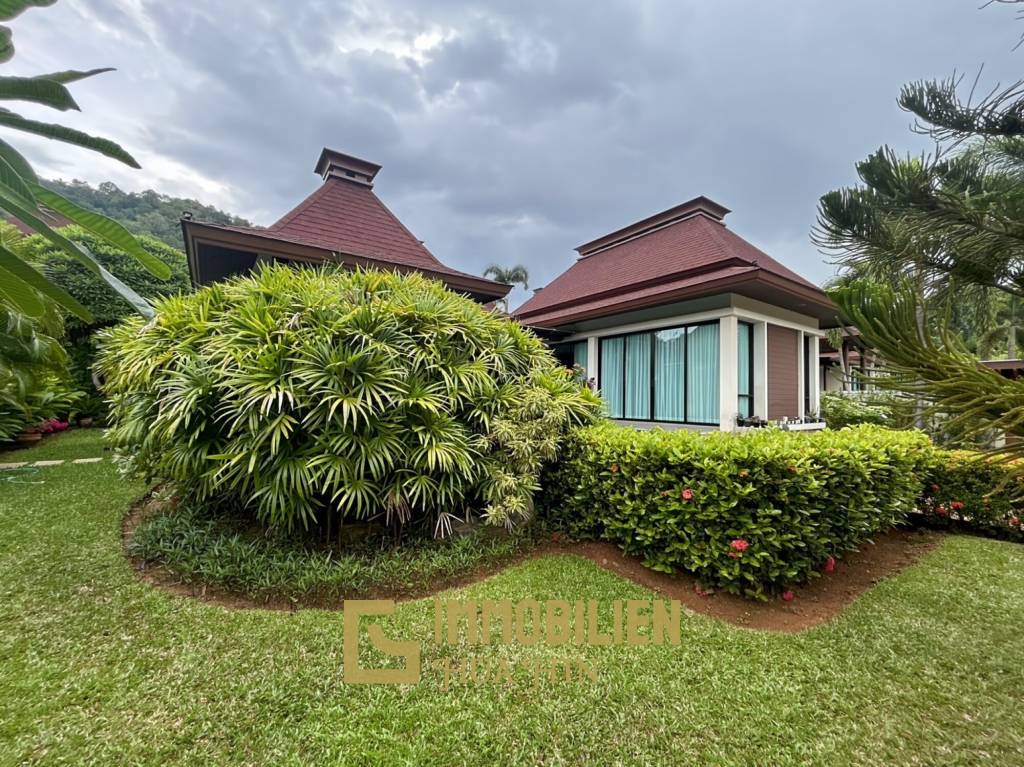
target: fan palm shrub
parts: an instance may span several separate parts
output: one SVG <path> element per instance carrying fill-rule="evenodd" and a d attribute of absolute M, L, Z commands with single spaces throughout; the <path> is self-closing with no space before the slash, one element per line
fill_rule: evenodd
<path fill-rule="evenodd" d="M 573 378 L 530 331 L 421 276 L 369 271 L 312 270 L 274 266 L 185 295 L 159 299 L 155 320 L 129 319 L 102 334 L 98 363 L 111 404 L 112 439 L 133 468 L 151 477 L 171 478 L 192 501 L 248 509 L 264 524 L 288 529 L 316 527 L 328 534 L 344 521 L 379 519 L 395 524 L 418 522 L 444 534 L 456 518 L 479 513 L 490 523 L 512 526 L 529 518 L 542 464 L 555 456 L 566 428 L 596 419 L 601 401 Z"/>

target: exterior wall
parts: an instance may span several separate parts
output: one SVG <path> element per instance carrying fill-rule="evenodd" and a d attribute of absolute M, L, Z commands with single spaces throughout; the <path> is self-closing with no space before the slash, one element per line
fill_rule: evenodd
<path fill-rule="evenodd" d="M 800 417 L 801 356 L 799 352 L 801 335 L 799 331 L 769 323 L 767 330 L 768 398 L 768 420 Z"/>
<path fill-rule="evenodd" d="M 568 336 L 562 342 L 586 341 L 588 345 L 587 376 L 600 384 L 600 338 L 675 327 L 680 325 L 717 321 L 719 325 L 719 430 L 735 431 L 738 408 L 737 332 L 740 321 L 753 325 L 753 416 L 769 420 L 785 417 L 794 418 L 804 415 L 804 372 L 805 356 L 802 345 L 806 343 L 813 370 L 818 368 L 817 347 L 822 335 L 816 319 L 742 296 L 727 294 L 713 299 L 695 311 L 665 316 L 665 312 L 658 312 L 649 320 L 634 312 L 626 317 L 603 317 L 597 325 Z M 661 427 L 666 429 L 683 428 L 706 431 L 708 426 L 682 423 L 622 420 L 621 423 L 641 428 Z M 810 375 L 810 412 L 816 412 L 819 405 L 821 375 Z M 787 348 L 776 346 L 784 338 Z"/>

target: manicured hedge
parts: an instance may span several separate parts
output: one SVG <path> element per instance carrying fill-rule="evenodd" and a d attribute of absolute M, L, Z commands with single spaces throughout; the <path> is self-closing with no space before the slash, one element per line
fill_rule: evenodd
<path fill-rule="evenodd" d="M 1024 519 L 1024 478 L 1020 466 L 1002 461 L 987 460 L 974 452 L 935 450 L 926 474 L 920 508 L 931 524 L 941 526 L 960 526 L 988 535 L 1015 540 L 1024 540 L 1021 524 Z"/>
<path fill-rule="evenodd" d="M 899 432 L 867 426 L 810 434 L 773 431 L 742 435 L 647 431 L 605 425 L 575 430 L 555 467 L 544 475 L 541 512 L 572 536 L 613 541 L 629 554 L 642 556 L 651 569 L 669 572 L 679 569 L 696 574 L 704 584 L 760 599 L 834 566 L 835 559 L 876 533 L 904 520 L 914 508 L 922 490 L 922 476 L 932 451 L 927 436 L 917 432 Z"/>

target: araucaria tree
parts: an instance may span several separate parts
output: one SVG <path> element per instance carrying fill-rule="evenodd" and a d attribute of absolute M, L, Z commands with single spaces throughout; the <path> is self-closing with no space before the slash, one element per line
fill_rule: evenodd
<path fill-rule="evenodd" d="M 918 117 L 918 129 L 936 139 L 936 153 L 918 158 L 904 158 L 885 147 L 857 166 L 862 184 L 825 195 L 820 202 L 817 242 L 839 253 L 841 261 L 865 278 L 831 292 L 849 320 L 879 353 L 886 366 L 871 382 L 880 387 L 912 394 L 967 435 L 981 436 L 994 430 L 1024 437 L 1024 381 L 1008 379 L 980 366 L 951 318 L 971 304 L 983 308 L 990 302 L 1015 305 L 1024 294 L 1024 86 L 1019 84 L 974 103 L 959 98 L 957 81 L 917 83 L 903 88 L 899 104 Z M 1016 339 L 1016 316 L 1003 320 L 1011 339 Z M 1009 444 L 1007 454 L 1024 454 L 1024 442 Z"/>
<path fill-rule="evenodd" d="M 376 518 L 394 523 L 417 523 L 443 534 L 456 519 L 480 513 L 491 523 L 512 526 L 529 518 L 542 463 L 554 458 L 566 429 L 596 419 L 601 402 L 556 361 L 539 339 L 522 327 L 419 275 L 293 269 L 279 265 L 208 287 L 193 294 L 158 300 L 155 320 L 131 319 L 105 333 L 98 362 L 111 400 L 112 440 L 146 476 L 173 480 L 186 498 L 212 506 L 247 510 L 267 525 L 284 528 L 314 528 L 328 532 L 346 521 Z"/>

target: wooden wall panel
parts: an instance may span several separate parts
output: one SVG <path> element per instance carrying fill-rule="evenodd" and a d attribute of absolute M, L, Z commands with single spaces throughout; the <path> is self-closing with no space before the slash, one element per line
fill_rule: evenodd
<path fill-rule="evenodd" d="M 785 417 L 794 418 L 799 416 L 799 377 L 798 334 L 796 330 L 769 324 L 767 328 L 767 349 L 768 419 L 773 420 Z"/>

